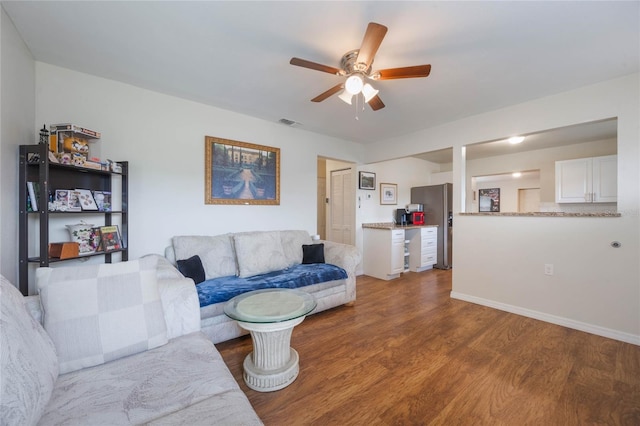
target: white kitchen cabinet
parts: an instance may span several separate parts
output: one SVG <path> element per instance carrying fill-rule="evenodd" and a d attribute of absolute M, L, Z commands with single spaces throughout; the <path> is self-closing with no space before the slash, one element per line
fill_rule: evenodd
<path fill-rule="evenodd" d="M 364 228 L 363 233 L 364 237 L 363 262 L 363 274 L 385 280 L 397 278 L 404 271 L 405 259 L 405 229 L 392 229 Z"/>
<path fill-rule="evenodd" d="M 555 164 L 556 196 L 556 203 L 617 203 L 617 155 L 558 161 Z"/>
<path fill-rule="evenodd" d="M 419 272 L 430 269 L 437 263 L 437 227 L 431 226 L 407 230 L 407 237 L 410 241 L 409 246 L 410 257 L 409 258 L 409 269 L 414 272 Z"/>

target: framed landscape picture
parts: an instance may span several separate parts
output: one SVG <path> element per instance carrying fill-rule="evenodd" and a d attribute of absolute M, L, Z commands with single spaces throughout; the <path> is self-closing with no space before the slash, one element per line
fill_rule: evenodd
<path fill-rule="evenodd" d="M 266 146 L 206 136 L 205 141 L 205 204 L 280 205 L 280 149 Z"/>
<path fill-rule="evenodd" d="M 479 212 L 500 212 L 500 188 L 492 188 L 488 189 L 478 189 L 479 197 Z"/>
<path fill-rule="evenodd" d="M 375 173 L 360 171 L 359 174 L 359 189 L 371 190 L 375 190 L 376 186 L 375 181 Z"/>
<path fill-rule="evenodd" d="M 385 205 L 397 205 L 397 184 L 385 183 L 380 183 L 380 204 Z"/>

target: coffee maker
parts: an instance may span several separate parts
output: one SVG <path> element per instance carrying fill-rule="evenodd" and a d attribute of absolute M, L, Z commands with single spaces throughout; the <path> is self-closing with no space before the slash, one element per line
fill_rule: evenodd
<path fill-rule="evenodd" d="M 403 208 L 401 209 L 397 209 L 396 211 L 395 224 L 399 226 L 405 226 L 409 224 L 410 217 L 410 213 L 406 213 L 408 212 Z"/>
<path fill-rule="evenodd" d="M 396 212 L 396 218 L 395 216 L 396 225 L 402 226 L 411 225 L 420 225 L 424 224 L 424 208 L 423 204 L 409 204 L 403 209 L 397 209 Z"/>

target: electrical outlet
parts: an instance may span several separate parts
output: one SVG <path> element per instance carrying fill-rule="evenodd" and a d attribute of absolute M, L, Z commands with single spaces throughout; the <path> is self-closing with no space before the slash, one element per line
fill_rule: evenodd
<path fill-rule="evenodd" d="M 544 267 L 544 274 L 550 276 L 554 274 L 554 265 L 552 264 L 545 264 Z"/>

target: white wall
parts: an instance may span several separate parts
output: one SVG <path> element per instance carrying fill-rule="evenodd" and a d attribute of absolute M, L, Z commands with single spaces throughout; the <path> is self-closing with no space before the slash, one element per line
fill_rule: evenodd
<path fill-rule="evenodd" d="M 471 188 L 476 192 L 476 198 L 467 204 L 467 212 L 479 212 L 479 201 L 478 190 L 483 189 L 500 188 L 500 213 L 513 212 L 518 212 L 519 196 L 519 190 L 523 189 L 540 188 L 540 178 L 515 178 L 510 175 L 494 176 L 492 179 L 484 180 L 477 182 L 475 188 Z M 468 189 L 467 193 L 471 192 Z"/>
<path fill-rule="evenodd" d="M 403 137 L 377 144 L 365 153 L 368 162 L 425 152 L 425 144 L 430 144 L 434 150 L 453 147 L 454 207 L 453 297 L 471 301 L 630 342 L 640 345 L 640 188 L 640 75 L 636 74 L 467 118 Z M 465 205 L 464 145 L 502 138 L 512 134 L 525 134 L 613 117 L 618 117 L 618 210 L 623 217 L 616 218 L 511 217 L 459 216 Z M 544 276 L 545 263 L 554 264 L 555 275 Z M 623 247 L 611 248 L 611 241 L 620 241 Z"/>
<path fill-rule="evenodd" d="M 1 8 L 0 19 L 0 100 L 0 231 L 0 272 L 16 286 L 18 282 L 17 268 L 18 262 L 17 248 L 18 234 L 18 218 L 17 205 L 18 189 L 17 185 L 18 171 L 18 145 L 36 143 L 35 98 L 35 63 L 30 53 L 5 11 Z"/>
<path fill-rule="evenodd" d="M 356 162 L 362 153 L 362 145 L 323 136 L 169 96 L 108 80 L 37 62 L 35 66 L 36 95 L 35 114 L 27 115 L 30 132 L 18 128 L 19 143 L 30 143 L 25 134 L 35 135 L 34 123 L 73 122 L 102 132 L 100 144 L 101 157 L 116 160 L 128 160 L 130 171 L 129 204 L 129 234 L 130 260 L 148 253 L 162 253 L 173 235 L 198 234 L 215 234 L 236 231 L 283 229 L 301 229 L 316 234 L 316 165 L 318 155 Z M 204 205 L 204 139 L 206 135 L 281 148 L 281 197 L 280 206 Z M 2 215 L 15 216 L 17 195 L 2 205 Z M 17 238 L 2 234 L 2 245 L 16 251 Z M 15 193 L 16 189 L 16 175 L 2 184 Z M 16 261 L 6 264 L 10 276 L 15 276 Z M 15 164 L 15 148 L 10 163 Z M 13 227 L 18 219 L 10 220 Z"/>

